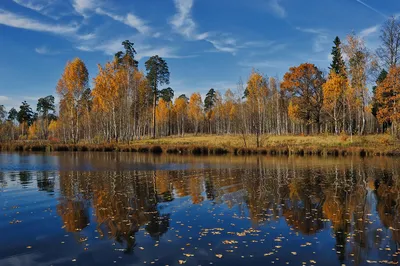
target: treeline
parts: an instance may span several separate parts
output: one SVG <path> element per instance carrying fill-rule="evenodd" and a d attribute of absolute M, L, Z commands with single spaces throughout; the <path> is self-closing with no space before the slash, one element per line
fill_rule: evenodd
<path fill-rule="evenodd" d="M 47 139 L 69 143 L 87 142 L 91 143 L 114 142 L 126 142 L 147 137 L 193 134 L 242 134 L 245 143 L 245 135 L 252 134 L 257 136 L 257 145 L 260 145 L 260 137 L 264 134 L 310 134 L 329 133 L 334 134 L 359 135 L 389 132 L 395 137 L 399 137 L 400 105 L 400 67 L 398 63 L 400 56 L 400 21 L 393 16 L 381 27 L 381 45 L 377 51 L 372 51 L 367 48 L 362 38 L 354 34 L 349 35 L 344 43 L 336 36 L 332 50 L 332 61 L 327 74 L 313 64 L 305 63 L 290 68 L 283 78 L 268 77 L 256 70 L 252 71 L 247 81 L 239 80 L 236 88 L 229 89 L 222 93 L 214 89 L 210 89 L 203 100 L 199 92 L 188 95 L 175 95 L 172 87 L 162 88 L 169 84 L 169 69 L 166 61 L 158 56 L 150 57 L 145 63 L 145 72 L 139 70 L 134 44 L 128 40 L 122 43 L 124 50 L 116 53 L 114 59 L 103 66 L 99 65 L 98 75 L 93 79 L 93 88 L 89 89 L 89 73 L 83 61 L 77 58 L 67 64 L 56 88 L 60 98 L 57 115 L 53 95 L 39 99 L 35 113 L 27 103 L 23 101 L 19 111 L 13 108 L 7 113 L 3 105 L 0 110 L 1 128 L 1 141 L 23 139 Z M 375 84 L 371 91 L 367 88 L 369 84 Z"/>

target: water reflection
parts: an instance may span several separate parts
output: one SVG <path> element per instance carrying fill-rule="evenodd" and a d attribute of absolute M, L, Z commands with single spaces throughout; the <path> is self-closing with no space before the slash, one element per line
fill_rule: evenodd
<path fill-rule="evenodd" d="M 79 234 L 75 241 L 80 242 L 85 238 L 85 230 L 91 225 L 95 226 L 96 237 L 118 243 L 125 253 L 132 254 L 147 245 L 156 246 L 165 237 L 169 241 L 176 236 L 184 237 L 186 233 L 177 231 L 177 225 L 183 218 L 189 221 L 189 232 L 197 225 L 196 237 L 204 235 L 204 227 L 195 219 L 200 219 L 191 209 L 203 214 L 214 227 L 231 226 L 240 220 L 241 227 L 228 229 L 220 236 L 216 233 L 206 241 L 220 244 L 228 238 L 255 235 L 243 232 L 245 226 L 259 230 L 259 236 L 252 240 L 260 244 L 251 251 L 259 255 L 249 258 L 259 258 L 254 263 L 265 261 L 265 241 L 273 242 L 272 254 L 281 258 L 274 263 L 285 265 L 291 254 L 300 254 L 309 243 L 300 243 L 295 241 L 297 235 L 309 239 L 318 239 L 314 244 L 324 244 L 334 251 L 337 263 L 333 263 L 324 253 L 304 255 L 309 261 L 325 261 L 325 265 L 347 264 L 361 265 L 373 263 L 396 264 L 400 241 L 400 184 L 397 160 L 387 159 L 365 159 L 353 158 L 349 160 L 266 158 L 255 157 L 230 168 L 165 170 L 145 171 L 62 171 L 57 174 L 53 172 L 33 172 L 1 173 L 0 182 L 5 187 L 17 176 L 21 187 L 25 188 L 35 180 L 39 191 L 54 195 L 58 185 L 57 212 L 64 224 L 63 230 L 68 233 Z M 278 225 L 280 229 L 278 236 L 289 241 L 276 244 L 269 236 Z M 176 263 L 183 252 L 178 249 L 168 254 Z M 138 242 L 140 231 L 154 243 Z M 224 258 L 235 264 L 235 257 L 223 249 Z M 208 254 L 202 261 L 224 261 Z M 235 256 L 248 252 L 239 245 L 235 246 L 241 251 Z M 230 161 L 220 165 L 235 165 Z M 290 232 L 285 235 L 286 227 Z"/>

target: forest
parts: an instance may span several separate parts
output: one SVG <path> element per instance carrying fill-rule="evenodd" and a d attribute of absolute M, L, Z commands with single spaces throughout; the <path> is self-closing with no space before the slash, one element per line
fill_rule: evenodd
<path fill-rule="evenodd" d="M 200 92 L 194 92 L 190 95 L 175 95 L 173 88 L 169 87 L 170 74 L 167 62 L 157 55 L 150 57 L 145 63 L 145 71 L 140 71 L 134 44 L 128 40 L 122 43 L 122 51 L 117 52 L 112 60 L 104 65 L 98 65 L 98 72 L 90 84 L 88 71 L 84 62 L 78 58 L 68 62 L 56 86 L 56 92 L 60 100 L 56 104 L 55 97 L 51 95 L 38 99 L 36 109 L 24 101 L 18 109 L 6 110 L 4 106 L 0 106 L 0 142 L 9 142 L 20 140 L 48 140 L 61 143 L 129 143 L 136 140 L 170 136 L 183 137 L 187 134 L 233 135 L 244 136 L 255 136 L 258 148 L 263 135 L 313 135 L 324 134 L 349 136 L 375 134 L 389 134 L 395 138 L 400 137 L 400 35 L 400 19 L 391 16 L 381 27 L 380 46 L 375 52 L 369 49 L 362 38 L 353 33 L 349 35 L 342 42 L 338 36 L 333 40 L 332 61 L 328 70 L 319 69 L 316 65 L 307 62 L 290 68 L 282 78 L 270 77 L 254 68 L 245 82 L 239 78 L 236 87 L 222 92 L 211 88 L 202 100 Z"/>

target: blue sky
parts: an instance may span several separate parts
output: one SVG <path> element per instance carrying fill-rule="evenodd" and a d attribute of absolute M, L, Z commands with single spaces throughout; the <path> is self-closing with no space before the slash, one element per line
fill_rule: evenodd
<path fill-rule="evenodd" d="M 18 107 L 23 99 L 35 105 L 37 98 L 55 94 L 55 87 L 68 60 L 79 57 L 85 61 L 92 79 L 97 73 L 97 65 L 112 59 L 113 54 L 122 49 L 121 42 L 127 39 L 135 43 L 141 70 L 148 57 L 157 54 L 167 60 L 171 74 L 171 86 L 177 95 L 184 93 L 199 92 L 204 95 L 211 87 L 223 91 L 229 88 L 235 89 L 239 78 L 246 80 L 253 67 L 269 76 L 282 77 L 289 67 L 308 61 L 326 70 L 330 62 L 330 53 L 333 39 L 337 35 L 343 39 L 352 31 L 363 36 L 369 48 L 374 50 L 379 44 L 379 28 L 388 16 L 400 14 L 400 0 L 172 0 L 0 0 L 0 104 Z"/>

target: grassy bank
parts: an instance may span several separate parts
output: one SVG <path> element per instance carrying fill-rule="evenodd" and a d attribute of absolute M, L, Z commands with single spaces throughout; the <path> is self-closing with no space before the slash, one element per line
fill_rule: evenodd
<path fill-rule="evenodd" d="M 301 155 L 340 156 L 353 155 L 370 156 L 400 156 L 400 143 L 388 135 L 379 135 L 357 136 L 327 136 L 323 135 L 313 136 L 263 136 L 262 141 L 262 147 L 256 148 L 256 140 L 254 136 L 246 136 L 246 147 L 244 144 L 244 140 L 242 136 L 236 136 L 228 135 L 224 136 L 210 135 L 197 136 L 191 135 L 184 137 L 169 137 L 157 139 L 145 139 L 132 142 L 128 144 L 120 144 L 116 143 L 108 144 L 69 144 L 53 143 L 45 141 L 19 141 L 8 143 L 0 143 L 0 151 L 95 151 L 112 152 L 110 151 L 153 153 L 207 155 L 233 154 L 238 155 L 260 154 L 265 155 Z"/>

